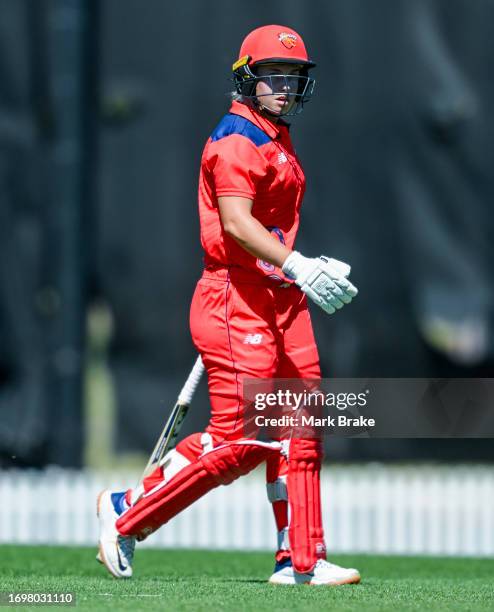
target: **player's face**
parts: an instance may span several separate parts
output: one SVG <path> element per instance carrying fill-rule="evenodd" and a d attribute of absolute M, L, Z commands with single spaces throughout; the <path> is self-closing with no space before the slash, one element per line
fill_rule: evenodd
<path fill-rule="evenodd" d="M 257 76 L 265 78 L 257 82 L 256 89 L 256 95 L 260 104 L 271 113 L 276 115 L 281 114 L 285 114 L 291 110 L 295 103 L 295 95 L 298 91 L 301 66 L 280 63 L 278 64 L 268 64 L 262 65 L 257 68 Z"/>

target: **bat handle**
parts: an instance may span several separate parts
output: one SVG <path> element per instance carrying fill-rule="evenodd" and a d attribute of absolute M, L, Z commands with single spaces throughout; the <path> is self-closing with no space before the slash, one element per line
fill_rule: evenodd
<path fill-rule="evenodd" d="M 193 368 L 188 377 L 178 397 L 178 402 L 181 404 L 190 405 L 192 398 L 199 383 L 201 378 L 204 371 L 204 367 L 201 356 L 198 356 Z"/>

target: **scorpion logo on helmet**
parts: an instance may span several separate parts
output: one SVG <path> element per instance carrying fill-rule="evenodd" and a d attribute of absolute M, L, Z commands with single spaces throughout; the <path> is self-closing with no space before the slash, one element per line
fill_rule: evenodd
<path fill-rule="evenodd" d="M 297 43 L 297 38 L 294 34 L 290 33 L 282 32 L 277 36 L 280 41 L 286 48 L 291 49 L 295 47 Z"/>

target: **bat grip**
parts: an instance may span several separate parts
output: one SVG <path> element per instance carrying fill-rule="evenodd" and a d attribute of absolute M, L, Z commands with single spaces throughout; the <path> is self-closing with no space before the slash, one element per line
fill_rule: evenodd
<path fill-rule="evenodd" d="M 178 397 L 178 403 L 183 404 L 189 405 L 190 403 L 204 371 L 204 366 L 202 362 L 201 356 L 198 356 L 193 368 L 186 381 Z"/>

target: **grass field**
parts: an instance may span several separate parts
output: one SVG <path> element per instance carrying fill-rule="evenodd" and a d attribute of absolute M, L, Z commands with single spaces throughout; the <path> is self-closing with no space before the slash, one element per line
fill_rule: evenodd
<path fill-rule="evenodd" d="M 271 554 L 187 551 L 137 550 L 134 568 L 136 577 L 128 581 L 113 580 L 94 559 L 95 549 L 82 548 L 1 546 L 0 559 L 0 591 L 19 591 L 40 592 L 71 591 L 76 594 L 77 608 L 117 611 L 123 609 L 146 610 L 267 610 L 272 611 L 309 610 L 494 610 L 494 559 L 447 559 L 408 557 L 336 556 L 331 559 L 343 565 L 357 567 L 361 572 L 363 579 L 360 585 L 337 587 L 285 587 L 265 584 L 272 568 Z"/>

